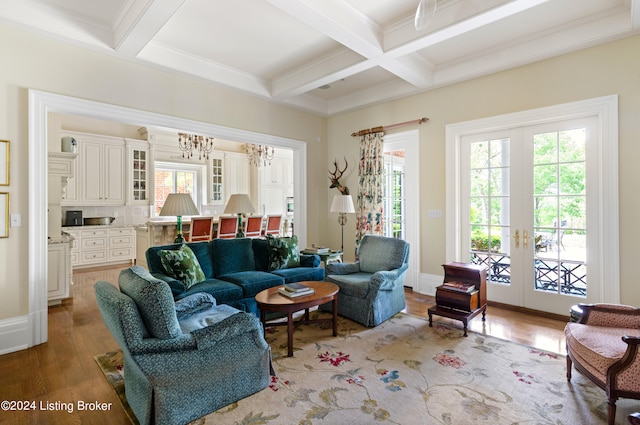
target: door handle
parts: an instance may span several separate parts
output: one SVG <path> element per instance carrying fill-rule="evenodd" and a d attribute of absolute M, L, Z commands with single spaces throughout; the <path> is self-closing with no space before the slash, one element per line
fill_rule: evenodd
<path fill-rule="evenodd" d="M 519 248 L 520 242 L 520 237 L 519 230 L 516 230 L 515 233 L 515 237 L 514 235 L 515 241 L 516 249 Z"/>
<path fill-rule="evenodd" d="M 524 230 L 523 233 L 523 249 L 528 249 L 528 234 L 527 230 Z"/>

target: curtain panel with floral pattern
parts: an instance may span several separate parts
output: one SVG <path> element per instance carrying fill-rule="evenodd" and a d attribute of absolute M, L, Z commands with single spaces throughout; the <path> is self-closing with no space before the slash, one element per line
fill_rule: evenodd
<path fill-rule="evenodd" d="M 359 184 L 357 196 L 356 221 L 356 233 L 355 250 L 357 255 L 361 241 L 365 234 L 373 234 L 382 235 L 383 229 L 383 208 L 384 178 L 383 173 L 384 169 L 383 154 L 383 132 L 377 132 L 361 136 L 360 145 Z"/>

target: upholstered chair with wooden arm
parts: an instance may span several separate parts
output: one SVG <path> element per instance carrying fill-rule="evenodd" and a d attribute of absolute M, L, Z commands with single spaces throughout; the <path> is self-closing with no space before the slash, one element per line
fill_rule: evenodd
<path fill-rule="evenodd" d="M 613 425 L 615 421 L 616 401 L 620 398 L 640 399 L 640 308 L 623 305 L 599 303 L 601 304 L 579 304 L 582 314 L 578 323 L 568 323 L 565 328 L 567 352 L 567 380 L 571 380 L 572 364 L 579 371 L 605 391 L 608 398 L 608 424 Z"/>

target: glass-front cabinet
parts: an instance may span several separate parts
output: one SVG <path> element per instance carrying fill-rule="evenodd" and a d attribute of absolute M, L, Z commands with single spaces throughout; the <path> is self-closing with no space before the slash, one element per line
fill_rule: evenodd
<path fill-rule="evenodd" d="M 147 174 L 148 170 L 147 163 L 147 154 L 146 150 L 132 149 L 133 163 L 133 177 L 131 183 L 133 187 L 133 201 L 148 200 L 147 191 Z"/>
<path fill-rule="evenodd" d="M 126 139 L 128 150 L 128 162 L 130 177 L 128 181 L 128 203 L 133 204 L 148 204 L 150 201 L 150 188 L 149 181 L 151 170 L 151 163 L 150 159 L 149 146 L 147 142 L 130 139 Z"/>
<path fill-rule="evenodd" d="M 210 204 L 220 204 L 224 202 L 224 190 L 223 185 L 224 181 L 223 174 L 224 169 L 223 165 L 224 161 L 224 157 L 221 152 L 213 152 L 210 165 Z"/>

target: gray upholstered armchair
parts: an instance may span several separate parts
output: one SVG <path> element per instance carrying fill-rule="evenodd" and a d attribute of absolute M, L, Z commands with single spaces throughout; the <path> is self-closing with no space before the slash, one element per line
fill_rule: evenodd
<path fill-rule="evenodd" d="M 331 263 L 326 266 L 326 280 L 337 284 L 340 289 L 338 296 L 338 313 L 354 320 L 366 326 L 376 326 L 402 310 L 406 307 L 404 293 L 404 281 L 408 266 L 409 252 L 409 244 L 401 239 L 370 235 L 365 235 L 361 242 L 359 250 L 358 261 L 354 263 Z M 325 311 L 330 311 L 330 306 L 324 305 L 320 308 Z"/>
<path fill-rule="evenodd" d="M 269 384 L 271 369 L 270 349 L 264 339 L 262 326 L 255 316 L 225 305 L 217 306 L 215 300 L 210 294 L 198 293 L 175 302 L 168 284 L 154 278 L 143 267 L 136 266 L 122 270 L 119 279 L 119 289 L 107 282 L 95 283 L 96 297 L 103 319 L 123 351 L 126 397 L 140 424 L 185 424 L 265 388 Z"/>

